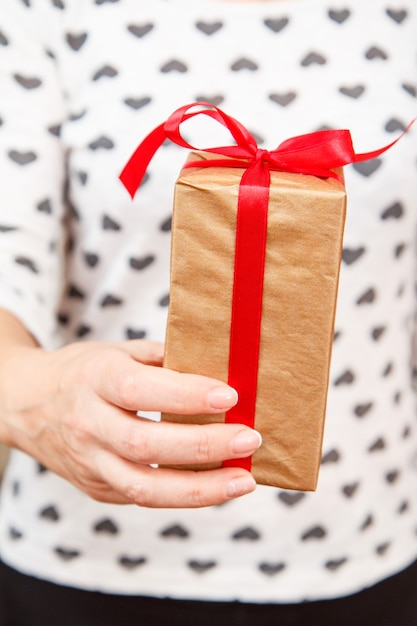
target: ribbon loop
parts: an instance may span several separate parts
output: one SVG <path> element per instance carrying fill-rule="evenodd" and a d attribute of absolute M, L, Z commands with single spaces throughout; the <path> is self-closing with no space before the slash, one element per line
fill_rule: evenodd
<path fill-rule="evenodd" d="M 152 131 L 143 141 L 132 155 L 120 175 L 121 181 L 133 198 L 139 186 L 151 159 L 156 151 L 166 139 L 184 148 L 209 152 L 228 157 L 223 162 L 219 160 L 204 162 L 203 167 L 214 166 L 222 166 L 247 168 L 259 160 L 271 170 L 307 174 L 323 178 L 330 177 L 339 178 L 333 170 L 345 165 L 375 158 L 393 146 L 409 129 L 415 120 L 411 122 L 399 137 L 386 146 L 371 152 L 359 154 L 355 153 L 350 132 L 346 130 L 324 130 L 287 139 L 274 150 L 269 151 L 259 148 L 253 135 L 238 121 L 210 103 L 204 102 L 196 102 L 183 106 L 172 113 L 165 122 Z M 182 124 L 190 119 L 201 115 L 206 116 L 226 127 L 235 141 L 235 145 L 210 148 L 197 148 L 187 142 L 182 136 L 180 130 Z M 188 163 L 188 167 L 195 167 L 199 162 Z"/>

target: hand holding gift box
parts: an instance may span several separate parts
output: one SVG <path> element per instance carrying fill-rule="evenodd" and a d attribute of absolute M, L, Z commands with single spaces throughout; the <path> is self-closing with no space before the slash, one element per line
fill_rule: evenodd
<path fill-rule="evenodd" d="M 346 164 L 374 158 L 396 143 L 365 154 L 356 154 L 348 130 L 327 130 L 288 139 L 273 151 L 259 149 L 253 136 L 237 121 L 209 103 L 195 103 L 180 108 L 144 139 L 119 177 L 133 196 L 154 153 L 166 138 L 192 151 L 177 181 L 175 192 L 171 260 L 171 288 L 164 365 L 177 371 L 202 374 L 226 381 L 239 392 L 239 403 L 225 415 L 163 416 L 165 420 L 195 423 L 222 421 L 242 423 L 256 428 L 263 435 L 263 446 L 250 458 L 223 462 L 248 468 L 259 483 L 300 490 L 315 490 L 320 462 L 346 204 L 346 197 L 341 167 Z M 180 134 L 180 124 L 197 115 L 209 116 L 229 129 L 237 145 L 196 151 Z M 193 469 L 214 468 L 207 465 Z"/>

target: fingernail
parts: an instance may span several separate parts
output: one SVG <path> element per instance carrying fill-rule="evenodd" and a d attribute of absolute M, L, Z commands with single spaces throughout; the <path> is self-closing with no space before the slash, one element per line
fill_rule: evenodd
<path fill-rule="evenodd" d="M 229 409 L 237 403 L 238 397 L 237 392 L 233 388 L 225 386 L 217 387 L 209 391 L 208 396 L 208 401 L 210 405 L 213 409 Z"/>
<path fill-rule="evenodd" d="M 246 429 L 238 432 L 231 444 L 233 453 L 238 454 L 245 454 L 253 452 L 261 446 L 262 442 L 262 438 L 259 432 L 253 429 Z"/>
<path fill-rule="evenodd" d="M 227 493 L 228 497 L 233 498 L 241 496 L 249 493 L 255 490 L 256 486 L 256 483 L 252 476 L 249 475 L 236 478 L 228 483 L 227 488 Z"/>

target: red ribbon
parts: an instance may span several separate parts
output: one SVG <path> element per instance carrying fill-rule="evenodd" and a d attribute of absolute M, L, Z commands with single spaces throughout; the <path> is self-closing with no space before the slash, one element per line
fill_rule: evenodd
<path fill-rule="evenodd" d="M 349 130 L 325 130 L 295 137 L 282 142 L 275 150 L 269 151 L 258 148 L 255 138 L 243 125 L 210 103 L 199 102 L 180 107 L 162 124 L 156 128 L 142 141 L 129 160 L 120 175 L 120 180 L 133 198 L 144 176 L 149 163 L 156 151 L 166 139 L 189 150 L 200 150 L 186 142 L 180 133 L 180 124 L 195 116 L 202 115 L 210 117 L 227 128 L 237 145 L 201 149 L 207 152 L 218 154 L 228 158 L 191 161 L 185 167 L 236 167 L 245 169 L 239 188 L 236 229 L 236 243 L 231 323 L 228 383 L 239 392 L 239 403 L 226 413 L 226 422 L 244 424 L 254 428 L 262 306 L 262 301 L 270 175 L 270 171 L 283 171 L 311 175 L 322 178 L 331 177 L 342 180 L 334 170 L 345 165 L 376 158 L 395 144 L 411 125 L 393 142 L 375 151 L 359 154 L 355 153 Z M 251 470 L 251 457 L 243 459 L 224 461 L 223 466 L 237 466 Z"/>

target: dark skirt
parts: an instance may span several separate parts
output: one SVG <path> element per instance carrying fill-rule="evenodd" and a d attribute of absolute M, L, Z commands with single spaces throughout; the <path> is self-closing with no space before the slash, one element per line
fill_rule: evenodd
<path fill-rule="evenodd" d="M 0 626 L 207 626 L 268 626 L 276 624 L 280 626 L 417 626 L 417 562 L 404 571 L 356 594 L 336 599 L 296 604 L 247 604 L 243 603 L 187 601 L 144 597 L 115 595 L 90 592 L 54 584 L 21 574 L 0 563 Z"/>

